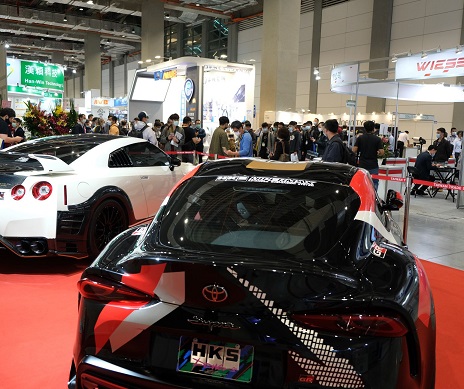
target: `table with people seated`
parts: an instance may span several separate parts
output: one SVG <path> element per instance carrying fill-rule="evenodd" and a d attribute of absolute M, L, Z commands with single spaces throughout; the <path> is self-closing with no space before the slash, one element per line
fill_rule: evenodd
<path fill-rule="evenodd" d="M 451 166 L 447 164 L 437 164 L 432 167 L 432 172 L 436 179 L 436 182 L 444 184 L 455 184 L 456 172 L 456 166 Z M 450 189 L 446 189 L 447 193 L 445 198 L 446 200 L 450 195 L 455 202 L 455 194 L 454 190 Z M 441 188 L 437 187 L 432 187 L 431 190 L 431 196 L 434 198 Z"/>

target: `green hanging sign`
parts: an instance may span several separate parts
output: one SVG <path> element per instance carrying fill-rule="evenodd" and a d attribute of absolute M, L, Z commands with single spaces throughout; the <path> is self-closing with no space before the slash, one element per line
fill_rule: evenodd
<path fill-rule="evenodd" d="M 64 73 L 61 66 L 43 63 L 26 61 L 21 61 L 21 85 L 27 86 L 38 87 L 45 89 L 49 89 L 63 91 L 64 89 Z"/>

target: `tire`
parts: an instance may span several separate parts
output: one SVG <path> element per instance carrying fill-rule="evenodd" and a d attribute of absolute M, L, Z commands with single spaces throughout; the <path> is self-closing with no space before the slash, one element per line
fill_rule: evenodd
<path fill-rule="evenodd" d="M 94 258 L 97 256 L 114 237 L 128 228 L 128 218 L 122 205 L 118 202 L 114 200 L 106 200 L 99 205 L 92 213 L 88 230 L 88 251 L 89 257 Z"/>

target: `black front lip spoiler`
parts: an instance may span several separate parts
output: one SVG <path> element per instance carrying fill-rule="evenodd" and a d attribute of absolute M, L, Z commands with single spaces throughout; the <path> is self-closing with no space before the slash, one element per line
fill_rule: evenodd
<path fill-rule="evenodd" d="M 83 377 L 89 384 L 93 382 L 103 384 L 105 388 L 115 389 L 119 388 L 158 389 L 189 389 L 184 386 L 173 385 L 149 376 L 143 375 L 133 371 L 108 362 L 93 356 L 85 356 L 80 363 L 78 367 L 76 376 L 72 377 L 68 384 L 68 389 L 88 388 L 84 386 L 82 381 Z"/>

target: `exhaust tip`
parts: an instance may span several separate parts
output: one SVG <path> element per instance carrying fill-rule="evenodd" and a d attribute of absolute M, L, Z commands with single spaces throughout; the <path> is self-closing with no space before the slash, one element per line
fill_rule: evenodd
<path fill-rule="evenodd" d="M 15 246 L 19 253 L 23 255 L 26 255 L 31 252 L 30 242 L 29 244 L 29 242 L 25 240 L 20 240 L 22 241 L 17 242 Z"/>
<path fill-rule="evenodd" d="M 41 240 L 35 240 L 30 243 L 30 249 L 34 254 L 39 255 L 44 254 L 47 250 L 47 245 L 45 241 Z"/>

